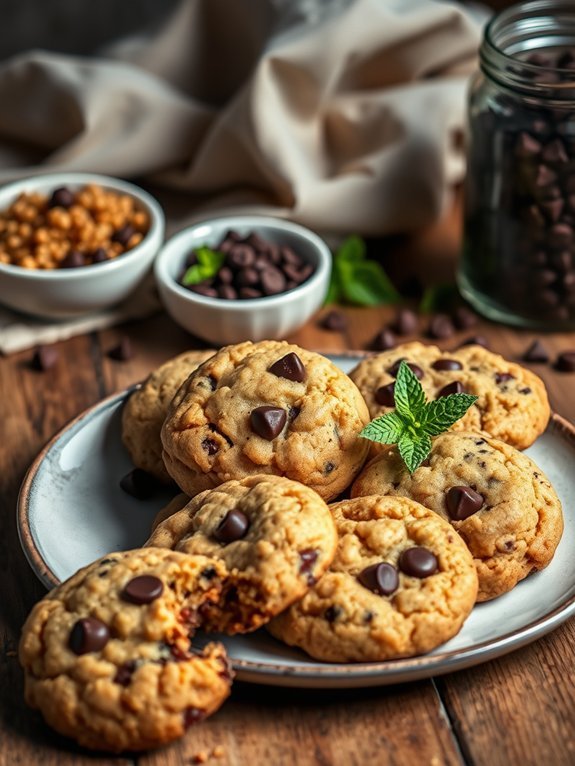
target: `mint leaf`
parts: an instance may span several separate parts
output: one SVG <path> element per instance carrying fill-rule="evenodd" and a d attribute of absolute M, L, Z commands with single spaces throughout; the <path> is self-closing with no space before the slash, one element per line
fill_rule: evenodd
<path fill-rule="evenodd" d="M 420 420 L 420 416 L 425 407 L 425 395 L 421 384 L 406 362 L 402 361 L 397 375 L 394 390 L 394 399 L 397 411 L 408 423 L 415 423 Z"/>
<path fill-rule="evenodd" d="M 425 288 L 424 292 L 419 305 L 419 313 L 434 313 L 440 311 L 448 311 L 454 308 L 460 300 L 460 296 L 457 285 L 448 283 L 446 284 L 433 285 Z"/>
<path fill-rule="evenodd" d="M 373 420 L 366 426 L 362 430 L 359 435 L 375 442 L 387 444 L 393 444 L 397 443 L 405 429 L 405 425 L 401 418 L 394 412 L 390 412 Z"/>
<path fill-rule="evenodd" d="M 406 362 L 401 361 L 397 375 L 394 390 L 395 411 L 374 419 L 362 429 L 359 435 L 375 442 L 390 444 L 397 443 L 399 453 L 411 474 L 418 468 L 431 451 L 432 445 L 431 436 L 436 436 L 445 431 L 461 418 L 478 397 L 467 394 L 453 394 L 439 398 L 431 402 L 426 402 L 424 392 L 420 382 Z"/>
<path fill-rule="evenodd" d="M 458 420 L 462 417 L 469 408 L 478 398 L 478 396 L 460 393 L 456 394 L 447 395 L 427 404 L 421 421 L 422 429 L 428 434 L 432 436 L 437 435 L 447 430 Z"/>
<path fill-rule="evenodd" d="M 360 237 L 356 235 L 351 235 L 344 240 L 337 250 L 335 256 L 335 261 L 342 261 L 355 262 L 365 260 L 366 248 L 364 240 Z"/>
<path fill-rule="evenodd" d="M 416 438 L 411 434 L 404 433 L 398 441 L 398 451 L 410 473 L 412 473 L 416 470 L 429 454 L 431 450 L 432 444 L 430 437 L 426 433 L 419 434 Z"/>
<path fill-rule="evenodd" d="M 211 249 L 205 246 L 201 246 L 193 251 L 196 255 L 198 262 L 187 269 L 181 280 L 182 284 L 186 286 L 200 283 L 215 276 L 221 267 L 225 258 L 225 254 Z"/>

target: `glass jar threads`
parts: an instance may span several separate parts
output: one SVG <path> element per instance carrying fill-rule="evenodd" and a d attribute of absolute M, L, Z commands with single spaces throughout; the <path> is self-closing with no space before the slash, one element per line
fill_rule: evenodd
<path fill-rule="evenodd" d="M 480 69 L 471 84 L 468 109 L 468 164 L 466 184 L 464 240 L 458 275 L 461 292 L 474 307 L 489 318 L 527 327 L 575 329 L 575 0 L 533 0 L 512 7 L 494 17 L 487 26 L 480 50 Z"/>

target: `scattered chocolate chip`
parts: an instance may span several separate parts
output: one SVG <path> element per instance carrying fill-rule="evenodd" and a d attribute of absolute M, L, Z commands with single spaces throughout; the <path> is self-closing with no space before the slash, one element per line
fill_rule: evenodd
<path fill-rule="evenodd" d="M 454 359 L 447 359 L 443 358 L 437 360 L 431 365 L 434 370 L 441 371 L 455 371 L 463 369 L 463 365 L 458 361 Z"/>
<path fill-rule="evenodd" d="M 374 397 L 377 403 L 382 406 L 393 407 L 395 406 L 394 395 L 395 383 L 393 382 L 386 385 L 379 387 L 375 392 Z"/>
<path fill-rule="evenodd" d="M 362 585 L 369 590 L 378 594 L 388 596 L 395 592 L 399 585 L 399 577 L 397 571 L 394 566 L 386 562 L 382 562 L 367 567 L 360 572 L 357 578 Z"/>
<path fill-rule="evenodd" d="M 487 339 L 483 336 L 478 335 L 476 336 L 472 336 L 466 339 L 461 342 L 460 347 L 471 345 L 477 345 L 488 349 L 489 345 Z"/>
<path fill-rule="evenodd" d="M 55 348 L 48 346 L 41 345 L 36 347 L 30 363 L 33 369 L 44 372 L 52 368 L 56 363 L 59 357 L 59 353 Z"/>
<path fill-rule="evenodd" d="M 398 566 L 401 571 L 407 575 L 419 578 L 424 578 L 434 574 L 438 571 L 439 566 L 437 558 L 431 551 L 424 547 L 418 546 L 404 550 L 401 554 L 398 561 Z"/>
<path fill-rule="evenodd" d="M 248 531 L 250 522 L 246 514 L 238 509 L 232 509 L 224 516 L 213 533 L 213 537 L 219 542 L 227 544 L 244 538 Z"/>
<path fill-rule="evenodd" d="M 387 372 L 394 377 L 397 377 L 398 372 L 401 365 L 401 362 L 406 361 L 407 365 L 414 374 L 418 379 L 422 379 L 424 376 L 424 372 L 419 366 L 414 363 L 408 362 L 403 358 L 396 361 L 390 368 L 388 368 Z"/>
<path fill-rule="evenodd" d="M 419 322 L 417 314 L 413 311 L 406 308 L 402 308 L 397 313 L 391 327 L 399 335 L 408 335 L 416 332 L 418 328 Z"/>
<path fill-rule="evenodd" d="M 566 372 L 575 372 L 575 351 L 566 351 L 558 354 L 555 364 L 555 369 L 559 371 Z"/>
<path fill-rule="evenodd" d="M 133 351 L 129 337 L 123 336 L 119 344 L 108 350 L 108 357 L 117 361 L 129 361 L 133 356 Z"/>
<path fill-rule="evenodd" d="M 506 373 L 495 373 L 494 377 L 497 384 L 500 385 L 503 383 L 505 383 L 515 379 L 515 377 L 510 373 L 504 372 Z"/>
<path fill-rule="evenodd" d="M 324 329 L 336 332 L 344 332 L 347 328 L 347 317 L 342 312 L 335 310 L 331 310 L 319 320 L 319 325 Z"/>
<path fill-rule="evenodd" d="M 190 707 L 185 708 L 183 715 L 184 726 L 186 729 L 199 722 L 203 720 L 206 716 L 206 711 L 195 707 Z"/>
<path fill-rule="evenodd" d="M 114 232 L 111 238 L 113 242 L 117 242 L 123 246 L 121 247 L 127 247 L 128 244 L 133 235 L 136 233 L 136 229 L 130 224 L 127 224 L 122 227 Z"/>
<path fill-rule="evenodd" d="M 523 355 L 522 360 L 533 363 L 545 363 L 549 361 L 549 355 L 541 341 L 536 339 L 531 344 L 526 350 Z"/>
<path fill-rule="evenodd" d="M 484 504 L 484 497 L 468 486 L 454 486 L 449 489 L 446 495 L 446 504 L 450 518 L 455 521 L 460 521 L 465 519 L 479 511 Z"/>
<path fill-rule="evenodd" d="M 441 388 L 437 395 L 437 399 L 454 394 L 458 394 L 467 392 L 464 386 L 460 381 L 454 381 Z"/>
<path fill-rule="evenodd" d="M 206 437 L 202 442 L 202 448 L 207 452 L 209 456 L 215 455 L 218 451 L 219 447 L 217 443 L 212 438 Z"/>
<path fill-rule="evenodd" d="M 466 330 L 478 324 L 479 319 L 475 313 L 465 306 L 461 306 L 456 308 L 453 314 L 453 321 L 456 327 L 461 330 Z"/>
<path fill-rule="evenodd" d="M 281 408 L 265 405 L 254 409 L 250 415 L 250 422 L 252 430 L 264 439 L 270 441 L 277 437 L 281 432 L 286 422 L 287 418 L 286 411 Z"/>
<path fill-rule="evenodd" d="M 325 610 L 324 617 L 328 623 L 332 623 L 336 621 L 343 613 L 343 609 L 337 605 L 332 605 Z"/>
<path fill-rule="evenodd" d="M 303 382 L 306 378 L 306 370 L 299 356 L 295 352 L 290 352 L 270 366 L 269 372 L 277 376 L 296 382 Z"/>
<path fill-rule="evenodd" d="M 128 494 L 140 500 L 150 499 L 158 489 L 158 481 L 152 475 L 137 467 L 120 479 L 120 487 Z"/>
<path fill-rule="evenodd" d="M 124 600 L 137 605 L 143 605 L 148 604 L 160 597 L 164 589 L 164 585 L 160 579 L 152 575 L 140 575 L 130 580 L 125 586 L 120 596 Z"/>
<path fill-rule="evenodd" d="M 438 339 L 445 339 L 450 337 L 454 334 L 455 330 L 453 323 L 450 318 L 450 317 L 444 314 L 436 314 L 430 321 L 428 333 L 431 338 Z"/>
<path fill-rule="evenodd" d="M 66 187 L 60 187 L 53 191 L 48 202 L 48 208 L 59 207 L 69 209 L 74 203 L 74 195 L 72 191 Z"/>
<path fill-rule="evenodd" d="M 98 619 L 90 617 L 80 619 L 74 624 L 69 637 L 68 646 L 76 655 L 80 655 L 101 650 L 108 642 L 110 638 L 110 632 L 108 626 Z"/>
<path fill-rule="evenodd" d="M 375 351 L 384 351 L 393 348 L 398 343 L 395 334 L 389 329 L 384 328 L 375 336 L 370 345 L 370 347 Z"/>
<path fill-rule="evenodd" d="M 75 250 L 71 250 L 59 264 L 59 268 L 64 269 L 68 269 L 81 267 L 86 265 L 86 260 L 85 256 L 81 251 Z"/>
<path fill-rule="evenodd" d="M 114 682 L 122 686 L 127 686 L 130 684 L 132 676 L 137 667 L 137 662 L 134 660 L 129 660 L 121 665 L 118 669 L 114 678 Z"/>

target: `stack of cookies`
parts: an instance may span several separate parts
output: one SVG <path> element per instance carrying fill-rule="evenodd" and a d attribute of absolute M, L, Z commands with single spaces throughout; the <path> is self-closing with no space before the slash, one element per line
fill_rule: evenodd
<path fill-rule="evenodd" d="M 324 356 L 283 342 L 265 341 L 226 347 L 216 353 L 182 355 L 159 368 L 132 395 L 123 411 L 123 439 L 135 465 L 164 482 L 174 481 L 181 491 L 158 515 L 144 549 L 112 554 L 82 570 L 36 605 L 25 626 L 19 654 L 26 671 L 26 697 L 55 728 L 89 746 L 114 750 L 147 748 L 179 737 L 188 725 L 214 711 L 228 694 L 231 678 L 223 647 L 215 641 L 200 652 L 192 644 L 195 631 L 233 634 L 250 632 L 265 625 L 274 637 L 326 662 L 379 661 L 427 653 L 457 633 L 477 601 L 492 599 L 512 589 L 524 576 L 549 564 L 562 533 L 561 505 L 548 480 L 531 460 L 518 451 L 533 442 L 546 426 L 550 411 L 543 383 L 534 375 L 478 346 L 447 354 L 415 343 L 363 360 L 348 377 Z M 428 398 L 464 391 L 479 396 L 464 418 L 434 441 L 431 455 L 412 475 L 406 470 L 394 446 L 374 445 L 358 435 L 370 418 L 392 410 L 394 379 L 403 358 L 420 380 Z"/>

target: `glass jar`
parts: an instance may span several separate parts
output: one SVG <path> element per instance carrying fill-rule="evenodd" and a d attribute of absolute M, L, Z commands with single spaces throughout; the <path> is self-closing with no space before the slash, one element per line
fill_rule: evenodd
<path fill-rule="evenodd" d="M 554 329 L 575 329 L 575 0 L 533 0 L 512 7 L 495 16 L 487 26 L 480 50 L 480 70 L 471 83 L 468 110 L 468 165 L 466 181 L 464 241 L 458 273 L 458 284 L 463 295 L 477 310 L 492 319 L 526 327 Z"/>

